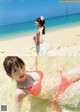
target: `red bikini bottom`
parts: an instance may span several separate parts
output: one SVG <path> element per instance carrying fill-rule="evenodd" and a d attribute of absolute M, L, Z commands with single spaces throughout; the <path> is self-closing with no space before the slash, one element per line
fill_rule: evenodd
<path fill-rule="evenodd" d="M 57 112 L 60 112 L 56 105 L 57 105 L 57 101 L 59 97 L 60 94 L 64 93 L 67 88 L 72 84 L 75 83 L 73 81 L 69 80 L 65 77 L 61 75 L 61 83 L 59 87 L 56 95 L 54 100 L 51 105 L 51 107 L 54 111 L 55 108 Z"/>

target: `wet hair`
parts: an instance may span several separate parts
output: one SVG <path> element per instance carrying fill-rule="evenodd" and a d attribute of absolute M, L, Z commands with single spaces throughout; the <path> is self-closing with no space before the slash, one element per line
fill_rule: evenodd
<path fill-rule="evenodd" d="M 22 67 L 26 64 L 23 62 L 23 60 L 16 56 L 7 56 L 4 61 L 3 64 L 3 66 L 8 76 L 10 76 L 12 78 L 11 74 L 12 68 L 18 67 L 16 68 Z"/>
<path fill-rule="evenodd" d="M 43 29 L 42 33 L 45 34 L 45 28 L 44 23 L 45 25 L 45 19 L 43 20 L 42 21 L 40 17 L 35 20 L 43 27 Z"/>

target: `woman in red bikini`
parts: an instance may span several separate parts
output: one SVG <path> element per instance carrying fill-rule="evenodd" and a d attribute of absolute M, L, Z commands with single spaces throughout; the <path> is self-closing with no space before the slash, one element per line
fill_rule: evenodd
<path fill-rule="evenodd" d="M 3 65 L 5 70 L 7 74 L 7 75 L 16 80 L 17 84 L 16 93 L 16 102 L 18 105 L 17 110 L 15 111 L 20 112 L 22 101 L 25 96 L 31 94 L 34 96 L 40 95 L 39 96 L 44 99 L 48 99 L 52 100 L 52 104 L 51 105 L 52 109 L 56 109 L 57 112 L 62 112 L 58 107 L 57 109 L 57 105 L 59 98 L 60 100 L 60 96 L 63 97 L 60 95 L 64 95 L 65 91 L 74 83 L 78 81 L 80 78 L 80 68 L 78 69 L 72 70 L 68 72 L 62 72 L 62 70 L 59 70 L 59 74 L 60 74 L 57 78 L 56 75 L 53 75 L 49 77 L 49 76 L 45 78 L 43 78 L 43 74 L 42 72 L 38 70 L 32 71 L 26 71 L 25 66 L 25 62 L 24 64 L 23 60 L 16 56 L 7 56 L 4 61 Z M 53 100 L 52 98 L 55 96 L 55 97 Z"/>

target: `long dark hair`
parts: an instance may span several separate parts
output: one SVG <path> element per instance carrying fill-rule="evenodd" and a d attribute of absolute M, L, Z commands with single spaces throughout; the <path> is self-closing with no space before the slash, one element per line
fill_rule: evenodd
<path fill-rule="evenodd" d="M 42 33 L 45 34 L 45 28 L 44 23 L 45 25 L 45 19 L 43 20 L 42 21 L 40 17 L 35 20 L 43 27 Z"/>

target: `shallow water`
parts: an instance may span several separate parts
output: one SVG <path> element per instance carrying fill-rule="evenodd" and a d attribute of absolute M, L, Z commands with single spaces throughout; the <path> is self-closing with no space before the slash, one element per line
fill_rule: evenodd
<path fill-rule="evenodd" d="M 64 68 L 64 70 L 68 70 L 72 68 L 79 67 L 80 65 L 80 57 L 75 57 L 71 56 L 73 57 L 38 57 L 38 69 L 42 70 L 44 72 L 45 78 L 48 75 L 54 74 L 58 68 L 59 66 L 60 68 L 60 66 Z M 15 88 L 16 84 L 15 81 L 12 80 L 8 77 L 6 75 L 2 66 L 3 61 L 5 57 L 4 55 L 4 57 L 0 57 L 0 77 L 1 75 L 0 80 L 0 105 L 4 104 L 7 105 L 8 109 L 8 112 L 14 112 L 15 108 L 14 97 L 16 86 Z M 52 112 L 50 106 L 51 102 L 48 100 L 44 100 L 38 97 L 31 97 L 33 96 L 27 97 L 27 95 L 24 99 L 21 112 Z M 75 108 L 67 107 L 66 108 L 62 107 L 62 111 L 60 112 L 78 112 L 80 111 L 79 108 Z M 24 56 L 20 57 L 25 61 L 27 67 L 28 66 L 29 66 L 34 58 L 35 57 L 31 57 Z M 36 66 L 36 64 L 34 68 L 35 70 Z M 75 98 L 77 96 L 73 97 Z M 42 66 L 43 64 L 44 66 Z M 74 102 L 74 98 L 73 100 Z M 54 112 L 56 112 L 55 110 Z M 45 65 L 44 64 L 45 62 Z M 64 105 L 64 102 L 63 103 Z"/>

